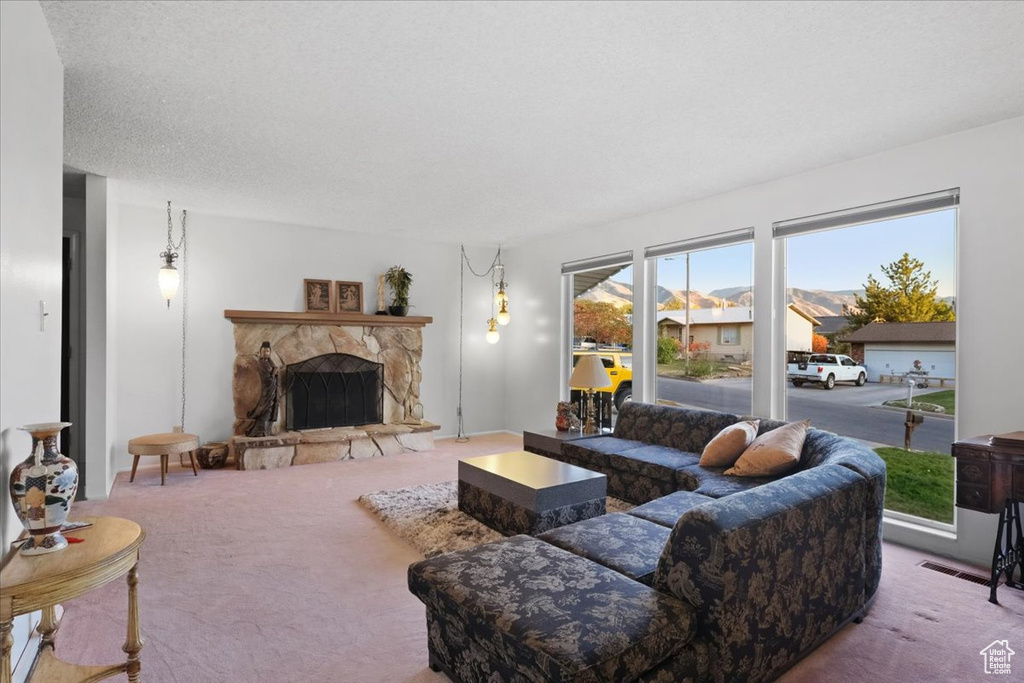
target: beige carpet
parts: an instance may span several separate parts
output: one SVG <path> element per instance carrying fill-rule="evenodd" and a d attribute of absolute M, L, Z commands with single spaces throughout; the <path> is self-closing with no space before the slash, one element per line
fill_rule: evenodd
<path fill-rule="evenodd" d="M 435 452 L 265 471 L 201 470 L 198 477 L 173 465 L 163 488 L 156 466 L 141 469 L 134 483 L 119 475 L 109 501 L 77 503 L 77 514 L 117 515 L 138 520 L 149 534 L 141 555 L 140 612 L 146 645 L 141 654 L 145 683 L 437 682 L 446 680 L 426 667 L 426 637 L 423 605 L 406 590 L 406 566 L 422 557 L 356 501 L 364 493 L 457 479 L 457 458 L 522 449 L 521 439 L 508 434 L 473 438 L 468 444 L 440 441 Z M 864 623 L 847 627 L 784 677 L 784 681 L 985 681 L 979 651 L 995 639 L 1008 639 L 1020 662 L 1014 661 L 1014 673 L 1024 672 L 1024 594 L 1004 590 L 1002 606 L 989 604 L 983 587 L 914 566 L 927 556 L 887 543 L 883 579 L 878 600 Z M 57 654 L 71 661 L 97 664 L 118 660 L 124 640 L 126 594 L 123 579 L 67 604 L 65 618 L 57 638 Z"/>

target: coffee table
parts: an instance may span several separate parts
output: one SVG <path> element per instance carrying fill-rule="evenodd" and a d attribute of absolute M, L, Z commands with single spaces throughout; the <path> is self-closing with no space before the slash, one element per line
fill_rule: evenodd
<path fill-rule="evenodd" d="M 524 451 L 475 457 L 459 461 L 459 509 L 488 526 L 506 535 L 525 534 L 535 535 L 554 528 L 605 514 L 607 480 L 605 475 Z"/>

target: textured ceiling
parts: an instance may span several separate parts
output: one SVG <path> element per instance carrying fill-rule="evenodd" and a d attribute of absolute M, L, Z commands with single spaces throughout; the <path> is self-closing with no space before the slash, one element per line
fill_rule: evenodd
<path fill-rule="evenodd" d="M 193 211 L 449 241 L 518 243 L 534 236 L 586 227 L 1024 114 L 1024 2 L 725 3 L 141 2 L 42 2 L 66 72 L 65 161 L 68 167 L 117 178 L 125 201 L 160 206 L 167 198 Z"/>

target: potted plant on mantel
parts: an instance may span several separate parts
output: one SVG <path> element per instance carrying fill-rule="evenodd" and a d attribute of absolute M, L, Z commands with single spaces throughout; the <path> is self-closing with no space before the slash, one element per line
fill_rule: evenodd
<path fill-rule="evenodd" d="M 412 281 L 412 277 L 410 273 L 399 264 L 388 269 L 385 274 L 385 280 L 392 293 L 392 302 L 389 307 L 389 311 L 392 315 L 399 316 L 403 316 L 407 315 L 409 306 L 409 293 Z"/>

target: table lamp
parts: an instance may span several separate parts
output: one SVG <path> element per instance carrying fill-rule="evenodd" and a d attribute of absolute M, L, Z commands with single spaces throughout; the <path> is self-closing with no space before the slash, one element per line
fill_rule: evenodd
<path fill-rule="evenodd" d="M 582 355 L 574 368 L 569 380 L 570 388 L 583 389 L 587 391 L 587 405 L 586 418 L 583 429 L 583 434 L 593 434 L 599 432 L 596 421 L 596 413 L 594 401 L 594 389 L 611 386 L 612 383 L 598 355 Z"/>

